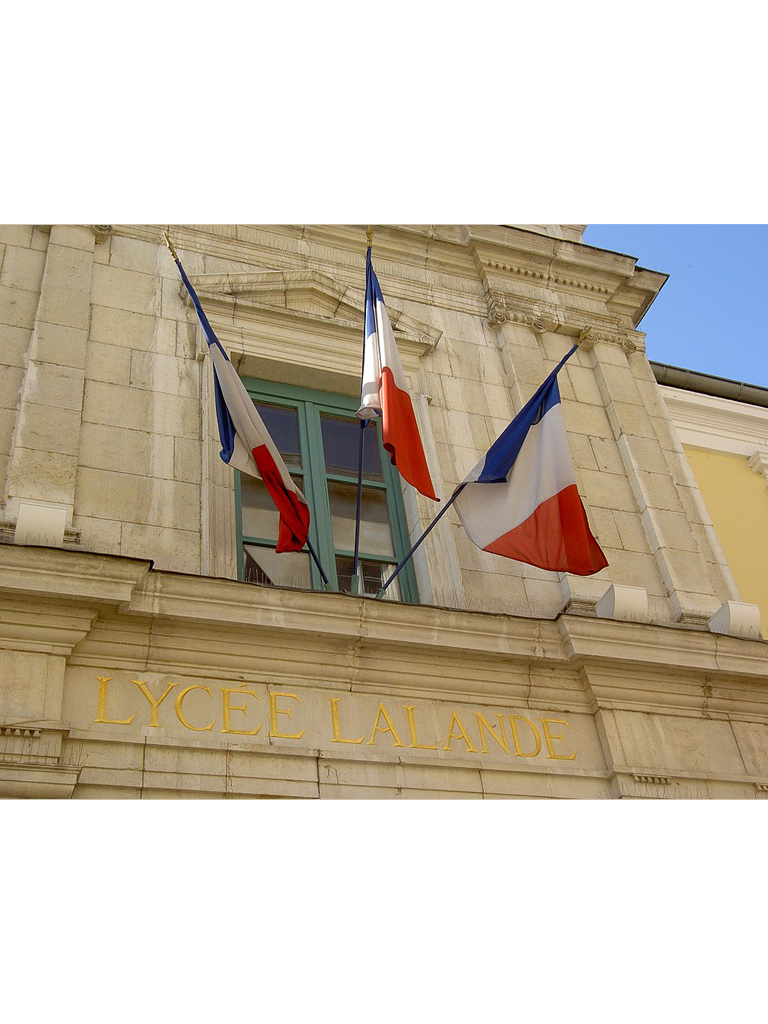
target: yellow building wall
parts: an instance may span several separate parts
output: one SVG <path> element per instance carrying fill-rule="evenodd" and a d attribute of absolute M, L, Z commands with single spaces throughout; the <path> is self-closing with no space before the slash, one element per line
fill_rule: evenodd
<path fill-rule="evenodd" d="M 768 488 L 764 476 L 750 469 L 746 457 L 702 450 L 684 445 L 692 469 L 743 601 L 760 605 L 762 635 L 768 639 Z"/>

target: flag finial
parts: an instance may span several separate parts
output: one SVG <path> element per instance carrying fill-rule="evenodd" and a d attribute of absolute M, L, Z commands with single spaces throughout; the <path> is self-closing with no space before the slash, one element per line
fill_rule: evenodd
<path fill-rule="evenodd" d="M 372 231 L 372 227 L 369 225 L 366 232 L 367 244 L 369 248 L 372 246 L 372 237 L 373 233 Z"/>
<path fill-rule="evenodd" d="M 174 248 L 170 240 L 167 232 L 163 232 L 164 236 L 165 242 L 174 260 L 178 262 L 178 257 Z"/>

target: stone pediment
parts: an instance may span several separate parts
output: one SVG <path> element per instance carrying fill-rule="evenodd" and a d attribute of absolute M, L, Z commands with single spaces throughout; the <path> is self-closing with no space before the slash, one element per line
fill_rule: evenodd
<path fill-rule="evenodd" d="M 224 275 L 198 275 L 190 278 L 201 300 L 236 307 L 240 313 L 245 313 L 250 309 L 264 308 L 276 312 L 280 310 L 311 319 L 332 320 L 345 327 L 362 330 L 364 311 L 364 292 L 341 285 L 328 275 L 316 270 L 300 269 Z M 422 344 L 425 352 L 430 351 L 437 343 L 443 332 L 401 311 L 387 300 L 387 308 L 394 331 L 412 343 Z"/>
<path fill-rule="evenodd" d="M 311 268 L 236 274 L 195 275 L 190 278 L 215 331 L 241 375 L 280 380 L 285 379 L 311 387 L 321 385 L 330 390 L 352 393 L 359 387 L 364 309 L 364 292 L 338 283 L 328 275 Z M 408 375 L 418 372 L 423 358 L 431 352 L 442 335 L 441 331 L 413 317 L 387 302 L 387 307 L 404 369 Z M 207 347 L 200 333 L 198 357 L 202 358 Z M 184 298 L 188 301 L 185 289 L 181 285 Z M 290 364 L 290 377 L 285 376 Z"/>

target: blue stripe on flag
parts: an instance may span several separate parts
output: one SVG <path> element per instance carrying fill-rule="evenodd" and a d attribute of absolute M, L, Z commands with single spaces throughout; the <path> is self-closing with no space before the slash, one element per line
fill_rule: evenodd
<path fill-rule="evenodd" d="M 235 427 L 225 401 L 214 366 L 214 385 L 216 413 L 222 449 L 219 455 L 225 463 L 229 463 L 234 451 L 235 433 Z M 176 259 L 176 263 L 183 282 L 192 301 L 202 328 L 209 346 L 215 345 L 223 355 L 228 362 L 229 357 L 219 342 L 210 324 L 194 289 L 189 281 L 180 261 Z"/>
<path fill-rule="evenodd" d="M 375 301 L 377 297 L 383 302 L 382 294 L 372 265 L 371 248 L 367 249 L 366 272 L 365 317 L 365 336 L 366 338 L 375 332 L 376 328 L 375 323 Z"/>
<path fill-rule="evenodd" d="M 560 402 L 559 388 L 557 382 L 557 374 L 567 360 L 577 350 L 575 344 L 491 447 L 486 456 L 483 469 L 475 482 L 480 483 L 500 483 L 506 481 L 528 433 L 532 426 L 539 422 L 552 407 Z"/>

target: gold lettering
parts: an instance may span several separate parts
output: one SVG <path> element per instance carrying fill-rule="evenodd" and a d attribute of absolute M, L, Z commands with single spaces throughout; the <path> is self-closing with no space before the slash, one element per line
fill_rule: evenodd
<path fill-rule="evenodd" d="M 494 729 L 482 714 L 475 712 L 475 716 L 478 721 L 480 737 L 482 745 L 482 752 L 489 753 L 485 745 L 484 729 L 488 731 L 489 735 L 501 746 L 505 753 L 509 755 L 509 748 L 504 726 L 503 715 L 497 714 L 501 734 L 501 738 L 497 735 Z"/>
<path fill-rule="evenodd" d="M 383 734 L 389 732 L 394 738 L 394 746 L 398 747 L 405 746 L 400 740 L 388 712 L 383 703 L 380 702 L 377 715 L 368 745 L 375 745 L 376 741 L 375 738 L 377 731 Z M 381 729 L 379 723 L 382 715 L 387 723 L 387 728 Z"/>
<path fill-rule="evenodd" d="M 160 698 L 156 700 L 148 688 L 146 682 L 135 680 L 131 680 L 140 690 L 149 702 L 151 707 L 151 713 L 149 727 L 159 727 L 158 710 L 164 700 L 175 686 L 180 685 L 177 683 L 170 683 L 166 690 Z"/>
<path fill-rule="evenodd" d="M 276 738 L 299 739 L 303 736 L 306 730 L 304 728 L 299 734 L 283 734 L 279 732 L 277 716 L 282 714 L 290 717 L 291 713 L 291 709 L 278 709 L 276 702 L 279 697 L 291 698 L 300 703 L 300 700 L 297 695 L 288 693 L 277 693 L 269 692 L 270 708 L 270 731 L 269 736 Z"/>
<path fill-rule="evenodd" d="M 208 725 L 204 727 L 196 727 L 190 724 L 184 715 L 182 705 L 184 699 L 188 693 L 194 690 L 203 690 L 212 696 L 212 692 L 210 687 L 201 685 L 192 685 L 181 691 L 177 697 L 175 704 L 175 708 L 177 716 L 182 724 L 188 729 L 194 731 L 208 731 L 212 729 L 215 723 L 213 721 Z"/>
<path fill-rule="evenodd" d="M 479 752 L 472 744 L 466 731 L 456 711 L 455 710 L 452 714 L 448 735 L 443 750 L 451 750 L 450 742 L 453 738 L 458 739 L 463 739 L 467 746 L 467 750 L 473 752 Z M 460 731 L 458 735 L 453 732 L 454 724 L 457 725 Z"/>
<path fill-rule="evenodd" d="M 339 710 L 338 706 L 341 698 L 328 698 L 331 705 L 331 711 L 333 730 L 333 742 L 342 743 L 360 744 L 364 742 L 365 734 L 356 740 L 347 739 L 341 737 Z"/>
<path fill-rule="evenodd" d="M 99 683 L 99 687 L 97 709 L 97 717 L 93 722 L 108 724 L 131 724 L 137 713 L 134 713 L 129 719 L 123 720 L 112 720 L 107 718 L 108 684 L 112 677 L 97 677 Z"/>
<path fill-rule="evenodd" d="M 230 707 L 230 694 L 235 693 L 252 696 L 258 700 L 260 695 L 252 691 L 244 688 L 245 684 L 241 684 L 238 688 L 220 687 L 222 693 L 224 726 L 220 732 L 243 735 L 257 735 L 261 728 L 260 724 L 253 730 L 239 730 L 231 728 L 231 711 L 238 711 L 247 716 L 246 705 Z"/>
<path fill-rule="evenodd" d="M 408 718 L 408 723 L 411 742 L 409 746 L 413 748 L 434 750 L 438 749 L 438 745 L 433 746 L 420 744 L 417 740 L 417 736 L 415 720 L 415 706 L 407 706 L 403 705 Z"/>
<path fill-rule="evenodd" d="M 539 733 L 533 722 L 526 718 L 521 716 L 509 715 L 515 749 L 515 756 L 534 757 L 538 755 L 541 749 L 541 738 Z M 536 738 L 536 749 L 531 753 L 524 753 L 520 747 L 520 740 L 517 727 L 517 721 L 526 722 L 532 730 Z"/>
<path fill-rule="evenodd" d="M 568 722 L 563 720 L 547 719 L 540 719 L 542 724 L 548 751 L 548 758 L 553 759 L 574 760 L 577 755 L 577 751 L 570 755 L 559 755 L 554 753 L 552 745 L 552 740 L 557 740 L 564 742 L 562 734 L 550 734 L 549 729 L 549 724 L 560 724 L 566 727 L 570 727 Z"/>

